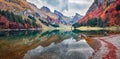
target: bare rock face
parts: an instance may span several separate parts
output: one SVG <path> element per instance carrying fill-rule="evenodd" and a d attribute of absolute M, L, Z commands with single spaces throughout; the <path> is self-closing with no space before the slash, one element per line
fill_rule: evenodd
<path fill-rule="evenodd" d="M 40 10 L 47 12 L 51 12 L 49 8 L 44 6 L 43 7 L 42 6 Z"/>
<path fill-rule="evenodd" d="M 93 11 L 99 8 L 100 7 L 107 7 L 112 3 L 118 0 L 94 0 L 94 2 L 91 6 L 87 12 L 88 13 Z"/>

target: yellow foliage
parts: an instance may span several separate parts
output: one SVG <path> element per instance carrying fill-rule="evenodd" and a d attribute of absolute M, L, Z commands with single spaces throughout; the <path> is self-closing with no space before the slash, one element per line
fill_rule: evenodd
<path fill-rule="evenodd" d="M 32 8 L 31 8 L 29 3 L 24 1 L 25 0 L 18 0 L 16 3 L 12 2 L 8 2 L 4 0 L 0 0 L 0 2 L 4 4 L 4 6 L 0 9 L 5 8 L 4 10 L 10 10 L 17 9 L 17 11 L 23 11 L 27 9 L 29 9 L 33 11 Z"/>

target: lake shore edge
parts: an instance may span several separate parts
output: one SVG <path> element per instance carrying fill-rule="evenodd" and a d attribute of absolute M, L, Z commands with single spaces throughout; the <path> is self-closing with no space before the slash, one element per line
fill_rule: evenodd
<path fill-rule="evenodd" d="M 116 35 L 112 35 L 100 37 L 94 37 L 94 39 L 99 40 L 101 42 L 102 46 L 101 47 L 97 52 L 93 53 L 93 56 L 90 58 L 95 59 L 119 59 L 120 57 L 120 46 L 119 41 L 120 43 L 120 34 L 114 34 Z"/>

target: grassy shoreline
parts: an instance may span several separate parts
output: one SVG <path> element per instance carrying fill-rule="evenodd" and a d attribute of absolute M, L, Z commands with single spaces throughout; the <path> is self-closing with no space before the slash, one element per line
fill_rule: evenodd
<path fill-rule="evenodd" d="M 96 30 L 112 30 L 110 31 L 120 30 L 120 26 L 118 26 L 106 27 L 102 28 L 104 27 L 93 27 L 85 26 L 81 26 L 83 27 L 75 28 L 76 29 L 85 31 Z"/>
<path fill-rule="evenodd" d="M 69 30 L 67 31 L 74 30 L 75 29 L 84 31 L 97 30 L 109 30 L 113 31 L 120 30 L 120 26 L 116 26 L 106 27 L 102 28 L 104 27 L 95 27 L 83 26 L 76 28 L 71 27 L 73 26 L 65 26 L 61 25 L 63 26 L 56 28 L 52 27 L 44 28 L 36 28 L 22 29 L 0 29 L 0 31 L 6 31 L 19 30 L 57 30 L 55 29 L 60 30 L 66 30 L 64 31 Z"/>
<path fill-rule="evenodd" d="M 18 31 L 21 30 L 19 31 L 24 30 L 42 30 L 42 28 L 32 28 L 30 29 L 0 29 L 0 31 Z"/>

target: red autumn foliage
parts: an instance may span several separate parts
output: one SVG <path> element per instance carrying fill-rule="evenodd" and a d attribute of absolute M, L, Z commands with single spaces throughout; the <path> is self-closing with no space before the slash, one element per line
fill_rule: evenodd
<path fill-rule="evenodd" d="M 0 29 L 17 29 L 21 28 L 21 25 L 15 22 L 8 21 L 8 19 L 3 16 L 0 15 Z"/>
<path fill-rule="evenodd" d="M 96 10 L 91 11 L 87 14 L 86 14 L 85 18 L 84 16 L 81 20 L 80 19 L 78 23 L 85 23 L 83 22 L 90 20 L 88 19 L 97 18 L 101 17 L 102 20 L 105 20 L 107 17 L 109 20 L 108 25 L 111 26 L 116 25 L 120 25 L 120 10 L 116 10 L 116 8 L 119 4 L 120 6 L 120 0 L 117 0 L 115 1 L 108 6 L 101 6 L 103 5 L 98 6 L 99 8 L 94 9 Z M 104 1 L 103 3 L 105 3 Z"/>

